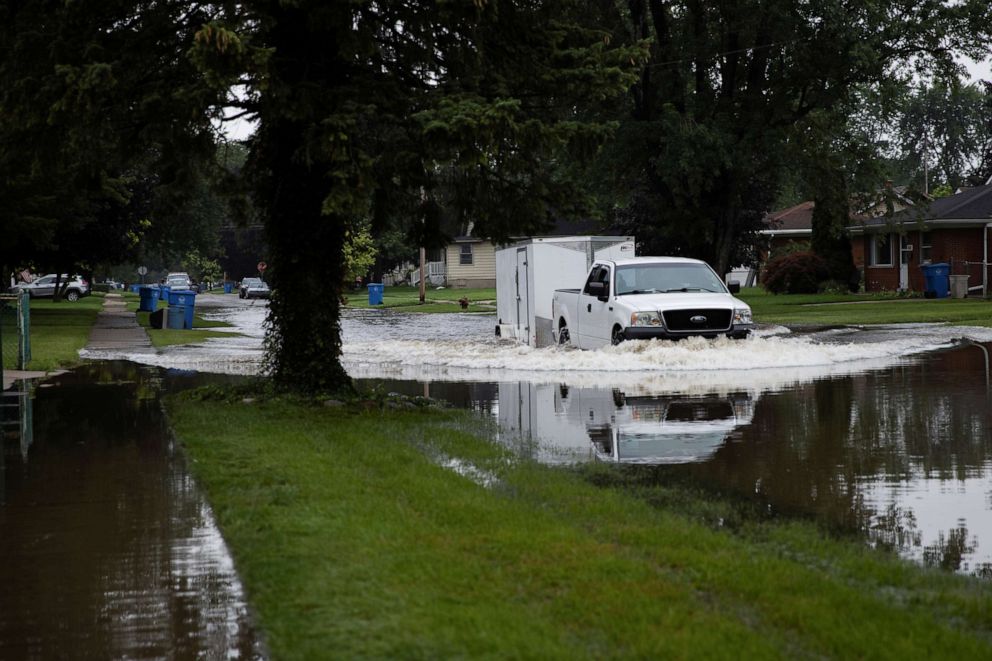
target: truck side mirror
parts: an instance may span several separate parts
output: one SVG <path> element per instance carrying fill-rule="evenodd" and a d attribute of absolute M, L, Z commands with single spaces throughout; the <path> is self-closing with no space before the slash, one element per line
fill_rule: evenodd
<path fill-rule="evenodd" d="M 728 284 L 728 288 L 730 293 L 735 294 L 739 293 L 741 288 L 739 281 L 732 281 Z"/>
<path fill-rule="evenodd" d="M 589 282 L 587 285 L 587 290 L 589 295 L 594 296 L 600 299 L 604 298 L 606 290 L 605 284 L 601 282 Z"/>

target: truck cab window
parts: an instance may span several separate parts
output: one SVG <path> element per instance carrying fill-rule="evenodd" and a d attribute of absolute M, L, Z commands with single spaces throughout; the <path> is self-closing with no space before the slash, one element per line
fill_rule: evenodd
<path fill-rule="evenodd" d="M 590 283 L 596 282 L 604 285 L 603 293 L 608 295 L 610 282 L 610 272 L 608 266 L 595 266 L 591 272 L 583 288 L 583 294 L 590 295 L 595 295 L 590 290 Z"/>

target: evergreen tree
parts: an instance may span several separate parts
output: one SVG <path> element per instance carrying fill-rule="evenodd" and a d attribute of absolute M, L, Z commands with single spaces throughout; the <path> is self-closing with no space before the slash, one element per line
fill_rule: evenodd
<path fill-rule="evenodd" d="M 255 0 L 238 5 L 238 11 L 203 27 L 194 57 L 219 85 L 232 85 L 247 71 L 248 92 L 244 109 L 257 113 L 259 129 L 251 144 L 250 170 L 266 220 L 274 292 L 270 304 L 267 352 L 271 372 L 278 385 L 307 392 L 330 391 L 350 384 L 340 364 L 339 302 L 344 238 L 368 219 L 380 224 L 389 216 L 408 218 L 421 246 L 438 239 L 443 214 L 474 223 L 477 234 L 498 239 L 547 227 L 552 212 L 569 213 L 588 196 L 555 165 L 561 159 L 589 156 L 608 136 L 611 126 L 582 117 L 582 108 L 621 93 L 632 80 L 627 71 L 644 52 L 640 47 L 614 48 L 607 32 L 582 24 L 582 2 L 366 3 L 282 2 Z"/>

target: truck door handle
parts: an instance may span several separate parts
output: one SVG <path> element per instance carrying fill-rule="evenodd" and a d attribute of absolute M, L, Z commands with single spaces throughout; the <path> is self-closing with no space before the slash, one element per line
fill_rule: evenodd
<path fill-rule="evenodd" d="M 589 304 L 587 304 L 587 312 L 590 312 L 591 314 L 591 303 Z"/>

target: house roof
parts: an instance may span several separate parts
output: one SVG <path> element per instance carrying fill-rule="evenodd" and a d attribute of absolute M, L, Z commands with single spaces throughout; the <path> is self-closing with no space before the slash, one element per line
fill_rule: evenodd
<path fill-rule="evenodd" d="M 812 217 L 814 206 L 814 201 L 806 201 L 782 210 L 770 212 L 765 218 L 765 223 L 769 227 L 761 232 L 767 234 L 774 234 L 778 232 L 793 232 L 805 230 L 812 231 Z"/>
<path fill-rule="evenodd" d="M 543 237 L 572 236 L 589 236 L 605 234 L 623 234 L 623 232 L 616 231 L 612 228 L 604 228 L 601 222 L 589 218 L 577 219 L 568 219 L 558 218 L 555 223 L 554 227 L 547 232 L 533 235 Z M 489 241 L 488 239 L 473 235 L 473 223 L 469 223 L 462 228 L 463 234 L 453 237 L 453 243 L 468 243 Z"/>
<path fill-rule="evenodd" d="M 969 221 L 984 223 L 992 221 L 992 185 L 987 184 L 963 191 L 957 194 L 935 200 L 926 205 L 904 210 L 888 218 L 882 216 L 864 219 L 862 225 L 868 227 L 924 221 Z"/>

